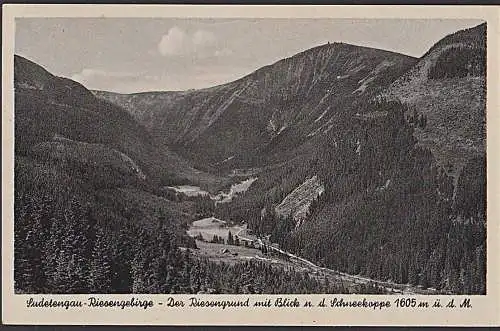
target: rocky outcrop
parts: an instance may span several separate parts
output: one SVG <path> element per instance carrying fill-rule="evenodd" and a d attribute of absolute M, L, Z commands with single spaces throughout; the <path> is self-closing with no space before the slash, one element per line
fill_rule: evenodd
<path fill-rule="evenodd" d="M 324 187 L 320 180 L 315 175 L 314 177 L 309 178 L 285 197 L 281 203 L 275 207 L 275 211 L 278 216 L 287 217 L 291 215 L 296 222 L 297 226 L 300 226 L 301 222 L 306 218 L 310 206 L 313 200 L 315 199 L 324 192 Z"/>

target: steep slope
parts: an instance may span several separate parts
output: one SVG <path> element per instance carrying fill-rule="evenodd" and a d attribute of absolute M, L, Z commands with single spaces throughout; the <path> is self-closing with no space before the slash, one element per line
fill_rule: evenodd
<path fill-rule="evenodd" d="M 177 146 L 178 150 L 193 158 L 216 164 L 230 157 L 232 166 L 245 162 L 254 163 L 261 158 L 267 158 L 292 150 L 317 134 L 330 130 L 334 114 L 341 112 L 352 99 L 372 93 L 389 84 L 402 74 L 415 62 L 413 58 L 385 51 L 339 43 L 333 43 L 316 47 L 258 70 L 234 82 L 206 89 L 182 92 L 160 92 L 123 95 L 99 91 L 93 94 L 124 107 L 156 137 L 161 139 L 169 145 Z"/>
<path fill-rule="evenodd" d="M 221 219 L 245 220 L 254 232 L 262 236 L 268 235 L 284 249 L 322 265 L 353 274 L 360 274 L 373 278 L 434 288 L 445 293 L 485 294 L 486 288 L 486 239 L 485 76 L 485 25 L 448 36 L 436 44 L 405 74 L 385 88 L 377 91 L 370 90 L 370 77 L 359 83 L 349 104 L 345 104 L 341 113 L 336 113 L 326 130 L 303 143 L 297 150 L 310 151 L 291 159 L 279 168 L 267 169 L 259 174 L 259 179 L 246 194 L 218 212 Z M 297 226 L 297 221 L 280 211 L 283 202 L 291 199 L 309 177 L 316 176 L 324 186 L 324 193 L 315 197 L 308 209 L 308 216 Z M 299 208 L 301 199 L 295 199 Z"/>
<path fill-rule="evenodd" d="M 29 154 L 32 147 L 43 142 L 53 141 L 54 137 L 60 136 L 77 142 L 93 144 L 101 144 L 118 151 L 137 164 L 147 179 L 157 183 L 173 184 L 184 181 L 210 181 L 210 176 L 195 170 L 187 162 L 170 150 L 163 144 L 152 137 L 150 133 L 129 114 L 121 108 L 108 102 L 97 98 L 88 90 L 80 84 L 69 79 L 54 76 L 38 65 L 20 56 L 15 56 L 15 86 L 16 120 L 15 128 L 16 142 L 15 146 L 16 152 L 24 155 Z"/>
<path fill-rule="evenodd" d="M 297 220 L 296 226 L 300 226 L 301 221 L 305 219 L 309 210 L 311 203 L 316 199 L 324 192 L 324 187 L 316 176 L 309 178 L 284 198 L 279 205 L 276 206 L 275 211 L 278 216 L 287 217 L 291 216 L 296 222 Z"/>
<path fill-rule="evenodd" d="M 14 66 L 15 108 L 15 161 L 16 203 L 20 206 L 32 206 L 37 204 L 26 200 L 38 196 L 63 204 L 73 198 L 90 207 L 93 213 L 99 214 L 106 208 L 96 197 L 104 190 L 115 190 L 121 188 L 134 188 L 152 193 L 158 192 L 161 185 L 171 185 L 188 181 L 203 175 L 196 174 L 186 161 L 156 142 L 153 137 L 123 109 L 97 98 L 81 84 L 68 79 L 54 76 L 37 64 L 22 57 L 15 55 Z M 171 203 L 164 209 L 172 211 L 181 207 Z"/>
<path fill-rule="evenodd" d="M 482 24 L 476 27 L 460 31 L 444 38 L 434 45 L 418 62 L 412 69 L 396 81 L 385 91 L 381 93 L 381 97 L 398 100 L 410 105 L 406 116 L 412 116 L 415 120 L 423 117 L 425 125 L 416 125 L 415 135 L 421 145 L 430 148 L 437 159 L 451 175 L 457 177 L 467 160 L 483 155 L 486 150 L 485 140 L 486 134 L 486 24 Z"/>

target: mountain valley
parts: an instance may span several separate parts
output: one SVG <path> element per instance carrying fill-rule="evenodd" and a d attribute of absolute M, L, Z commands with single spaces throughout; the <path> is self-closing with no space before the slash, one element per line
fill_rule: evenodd
<path fill-rule="evenodd" d="M 16 291 L 23 293 L 305 293 L 402 293 L 437 293 L 486 294 L 486 24 L 446 36 L 419 59 L 393 52 L 342 43 L 324 44 L 271 64 L 230 83 L 198 90 L 148 92 L 128 94 L 89 90 L 77 82 L 52 75 L 34 62 L 15 55 L 15 227 Z M 192 231 L 207 227 L 213 239 Z"/>

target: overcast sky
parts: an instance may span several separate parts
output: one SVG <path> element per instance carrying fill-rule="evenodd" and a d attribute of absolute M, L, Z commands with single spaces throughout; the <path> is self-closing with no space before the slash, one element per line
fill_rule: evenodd
<path fill-rule="evenodd" d="M 235 80 L 261 67 L 309 48 L 325 43 L 338 41 L 394 51 L 417 57 L 422 56 L 436 41 L 453 32 L 480 24 L 481 20 L 406 20 L 382 19 L 358 20 L 336 19 L 213 19 L 87 18 L 16 18 L 15 52 L 41 65 L 54 74 L 77 80 L 88 88 L 127 93 L 156 90 L 179 90 L 208 87 Z"/>

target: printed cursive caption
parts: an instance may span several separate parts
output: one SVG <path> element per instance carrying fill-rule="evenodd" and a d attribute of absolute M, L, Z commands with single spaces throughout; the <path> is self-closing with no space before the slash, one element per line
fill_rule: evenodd
<path fill-rule="evenodd" d="M 115 300 L 92 296 L 83 301 L 77 300 L 62 300 L 44 297 L 35 299 L 31 297 L 26 302 L 27 308 L 46 308 L 81 309 L 86 307 L 93 308 L 136 309 L 147 309 L 155 306 L 164 307 L 170 309 L 191 307 L 192 308 L 215 308 L 224 310 L 230 308 L 329 308 L 333 309 L 344 308 L 357 308 L 378 310 L 391 309 L 471 309 L 472 305 L 470 298 L 447 298 L 443 300 L 439 298 L 428 299 L 406 298 L 399 298 L 391 300 L 375 300 L 366 298 L 358 299 L 345 299 L 341 297 L 324 297 L 316 301 L 288 297 L 268 298 L 256 300 L 249 297 L 239 300 L 221 300 L 192 297 L 186 300 L 169 297 L 164 300 L 139 299 L 134 297 L 124 300 Z"/>

